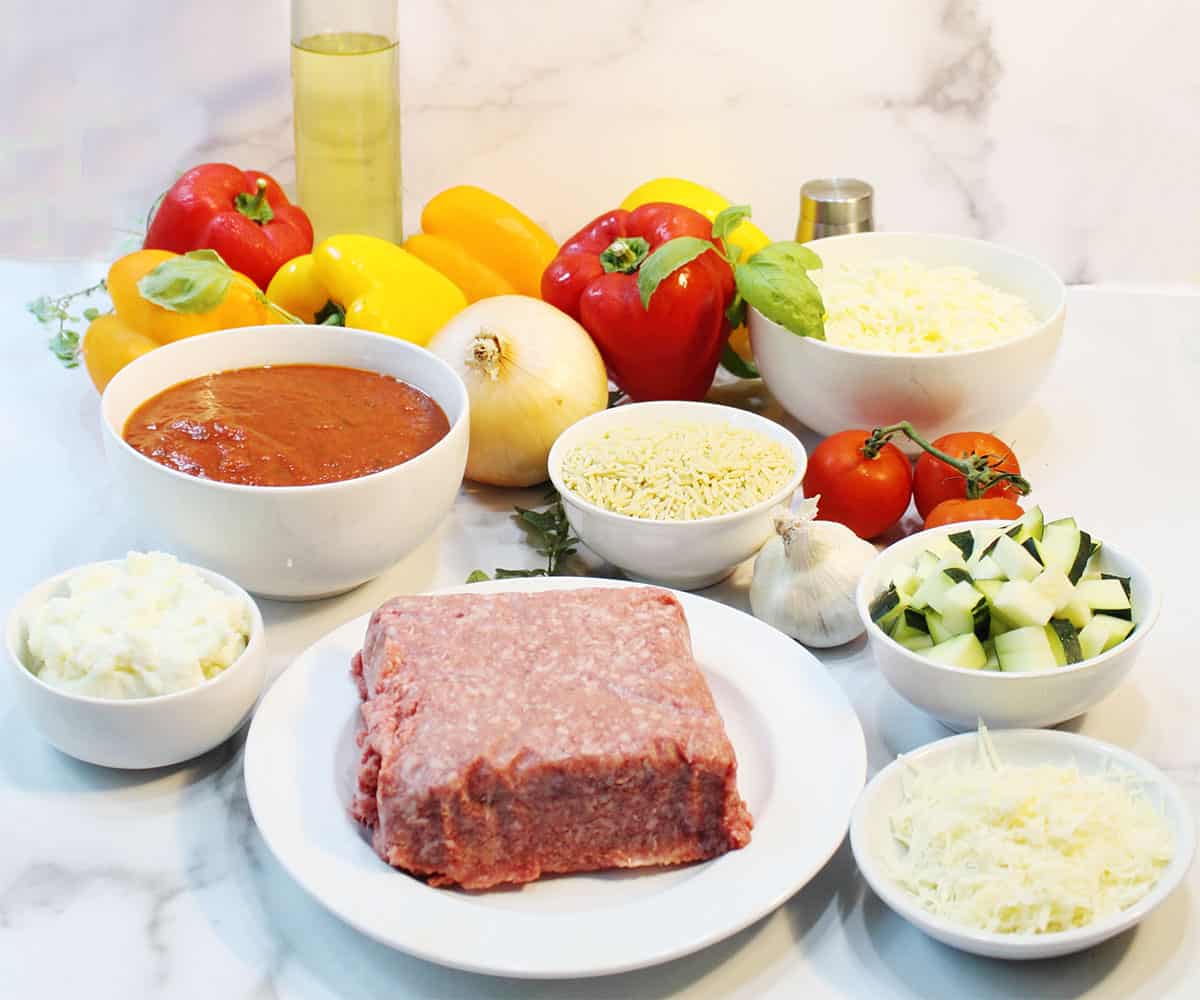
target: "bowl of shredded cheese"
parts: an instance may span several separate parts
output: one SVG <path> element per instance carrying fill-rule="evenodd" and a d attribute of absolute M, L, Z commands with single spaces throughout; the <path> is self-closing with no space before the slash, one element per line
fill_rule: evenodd
<path fill-rule="evenodd" d="M 797 438 L 783 426 L 746 410 L 708 403 L 665 401 L 623 405 L 584 418 L 559 436 L 549 456 L 549 475 L 562 500 L 571 528 L 587 546 L 632 578 L 692 591 L 718 582 L 761 547 L 772 530 L 768 512 L 775 505 L 786 502 L 799 486 L 806 467 L 806 452 Z"/>
<path fill-rule="evenodd" d="M 796 335 L 751 308 L 747 317 L 753 352 L 767 387 L 794 417 L 821 434 L 910 420 L 932 438 L 958 429 L 991 429 L 1010 417 L 1033 396 L 1054 359 L 1065 321 L 1065 286 L 1054 272 L 1037 260 L 993 243 L 949 235 L 909 233 L 858 233 L 808 243 L 824 264 L 809 274 L 820 291 L 825 310 L 825 341 Z"/>
<path fill-rule="evenodd" d="M 1195 851 L 1194 820 L 1179 789 L 1153 765 L 1120 748 L 1073 733 L 1048 730 L 1008 730 L 990 734 L 982 725 L 978 731 L 940 740 L 899 758 L 876 775 L 860 796 L 851 824 L 851 847 L 865 879 L 888 906 L 938 941 L 975 954 L 1008 959 L 1049 958 L 1089 948 L 1137 924 L 1166 899 L 1185 877 Z"/>

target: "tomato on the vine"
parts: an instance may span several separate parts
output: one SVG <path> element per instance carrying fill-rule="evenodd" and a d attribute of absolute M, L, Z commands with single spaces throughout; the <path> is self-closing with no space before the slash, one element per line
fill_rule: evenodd
<path fill-rule="evenodd" d="M 1022 516 L 1024 511 L 1020 505 L 1007 498 L 988 497 L 975 499 L 947 499 L 936 505 L 925 519 L 924 524 L 925 529 L 961 522 L 979 520 L 1014 520 Z"/>
<path fill-rule="evenodd" d="M 918 513 L 925 519 L 942 501 L 967 498 L 966 481 L 962 473 L 927 452 L 923 452 L 917 460 L 913 477 L 913 492 Z M 980 432 L 960 432 L 945 435 L 932 442 L 932 446 L 955 458 L 966 458 L 972 455 L 988 456 L 988 465 L 997 471 L 1020 474 L 1020 467 L 1015 455 L 1007 444 L 995 436 Z M 1006 499 L 1013 502 L 1022 495 L 1022 490 L 1009 481 L 1002 481 L 990 487 L 982 496 L 989 499 Z"/>
<path fill-rule="evenodd" d="M 872 432 L 864 430 L 846 430 L 828 437 L 815 448 L 809 458 L 803 485 L 805 496 L 812 497 L 820 494 L 817 519 L 842 523 L 864 539 L 875 537 L 897 523 L 908 507 L 912 493 L 912 473 L 909 460 L 896 446 L 885 442 L 871 458 L 863 449 Z"/>

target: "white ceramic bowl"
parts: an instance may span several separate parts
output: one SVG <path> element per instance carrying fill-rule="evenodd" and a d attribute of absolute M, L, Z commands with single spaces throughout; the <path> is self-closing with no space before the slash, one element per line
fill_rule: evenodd
<path fill-rule="evenodd" d="M 1065 315 L 1065 287 L 1057 275 L 1041 262 L 990 242 L 947 235 L 908 233 L 862 233 L 821 239 L 808 244 L 828 266 L 902 257 L 930 266 L 963 265 L 975 270 L 984 282 L 1026 299 L 1039 325 L 1022 337 L 986 348 L 940 355 L 913 355 L 853 350 L 793 334 L 750 308 L 748 323 L 753 352 L 767 387 L 789 413 L 822 436 L 852 428 L 868 429 L 908 419 L 929 438 L 964 429 L 991 430 L 1028 403 L 1051 366 L 1061 337 Z"/>
<path fill-rule="evenodd" d="M 149 526 L 158 546 L 230 577 L 255 594 L 280 599 L 311 599 L 346 591 L 380 574 L 425 541 L 452 505 L 463 478 L 468 445 L 468 397 L 462 380 L 444 361 L 422 348 L 395 338 L 343 327 L 274 325 L 230 330 L 185 339 L 149 352 L 122 369 L 106 387 L 101 405 L 104 442 L 111 465 L 140 519 Z M 179 382 L 213 372 L 251 366 L 299 363 L 355 367 L 396 376 L 430 395 L 446 411 L 451 431 L 429 450 L 400 465 L 360 478 L 309 486 L 263 487 L 223 483 L 191 476 L 166 467 L 137 452 L 121 438 L 124 424 L 134 409 L 150 397 Z"/>
<path fill-rule="evenodd" d="M 66 578 L 85 567 L 79 567 L 38 584 L 20 600 L 7 619 L 5 634 L 6 657 L 17 698 L 45 738 L 62 752 L 85 762 L 116 768 L 139 769 L 173 765 L 208 751 L 230 737 L 248 719 L 262 689 L 265 675 L 264 626 L 259 609 L 243 589 L 225 577 L 199 567 L 195 567 L 209 584 L 245 602 L 251 611 L 251 632 L 246 649 L 227 669 L 199 686 L 171 694 L 139 699 L 105 699 L 69 693 L 40 680 L 28 669 L 27 622 L 32 609 L 64 591 Z"/>
<path fill-rule="evenodd" d="M 629 578 L 684 590 L 694 590 L 709 586 L 729 575 L 737 565 L 758 551 L 771 533 L 769 509 L 788 500 L 803 480 L 807 458 L 803 444 L 786 428 L 757 414 L 731 407 L 700 402 L 664 401 L 631 404 L 605 410 L 578 421 L 559 436 L 549 455 L 549 476 L 562 499 L 570 527 L 589 548 L 624 572 Z M 576 445 L 614 426 L 651 424 L 677 419 L 725 424 L 755 430 L 781 443 L 793 455 L 797 468 L 791 479 L 771 498 L 745 510 L 698 520 L 648 520 L 615 513 L 581 498 L 566 488 L 561 479 L 562 457 Z"/>
<path fill-rule="evenodd" d="M 943 765 L 953 760 L 973 760 L 978 736 L 971 732 L 933 742 L 893 762 L 875 776 L 861 794 L 851 820 L 850 839 L 857 865 L 871 888 L 892 909 L 928 935 L 954 948 L 989 957 L 1023 960 L 1048 958 L 1076 952 L 1100 943 L 1139 923 L 1183 881 L 1195 853 L 1195 821 L 1178 788 L 1154 766 L 1121 748 L 1077 734 L 1050 730 L 1012 730 L 990 734 L 1001 761 L 1022 766 L 1075 764 L 1082 773 L 1098 773 L 1114 766 L 1132 774 L 1134 785 L 1165 818 L 1174 836 L 1174 855 L 1149 893 L 1125 911 L 1081 928 L 1049 934 L 1004 934 L 969 929 L 928 913 L 888 873 L 888 860 L 899 857 L 902 849 L 892 838 L 888 817 L 903 800 L 902 779 L 906 766 Z"/>
<path fill-rule="evenodd" d="M 1104 540 L 1100 561 L 1104 571 L 1131 577 L 1133 619 L 1136 626 L 1128 638 L 1110 650 L 1081 663 L 1043 671 L 1014 673 L 953 667 L 935 663 L 900 645 L 869 619 L 868 605 L 900 566 L 913 564 L 931 536 L 974 528 L 1004 525 L 1004 521 L 979 521 L 939 527 L 915 534 L 888 547 L 866 568 L 857 589 L 857 604 L 875 660 L 887 681 L 904 699 L 956 730 L 974 729 L 980 719 L 991 728 L 1051 727 L 1084 712 L 1112 692 L 1130 671 L 1140 648 L 1158 619 L 1160 594 L 1141 567 Z"/>

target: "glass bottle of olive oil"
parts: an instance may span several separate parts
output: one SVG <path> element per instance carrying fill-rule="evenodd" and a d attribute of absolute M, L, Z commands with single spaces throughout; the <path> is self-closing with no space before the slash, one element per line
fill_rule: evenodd
<path fill-rule="evenodd" d="M 363 233 L 397 241 L 402 238 L 400 141 L 395 0 L 292 0 L 292 65 L 297 199 L 309 215 L 318 241 L 336 233 Z"/>

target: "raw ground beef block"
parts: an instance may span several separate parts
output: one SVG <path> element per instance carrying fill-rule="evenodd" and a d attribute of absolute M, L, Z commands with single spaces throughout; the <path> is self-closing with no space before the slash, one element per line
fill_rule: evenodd
<path fill-rule="evenodd" d="M 353 815 L 372 830 L 374 848 L 385 861 L 440 886 L 457 885 L 472 889 L 532 881 L 543 874 L 689 862 L 713 857 L 748 843 L 752 821 L 736 787 L 736 759 L 705 680 L 694 661 L 684 611 L 671 593 L 640 587 L 516 593 L 404 596 L 387 601 L 371 617 L 363 647 L 351 665 L 362 699 L 361 758 Z"/>

